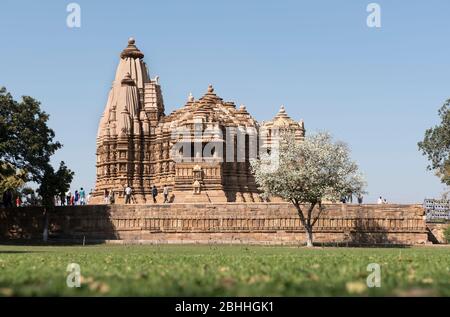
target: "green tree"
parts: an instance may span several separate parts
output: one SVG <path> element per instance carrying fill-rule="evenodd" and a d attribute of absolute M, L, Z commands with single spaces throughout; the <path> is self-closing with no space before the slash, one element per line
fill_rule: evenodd
<path fill-rule="evenodd" d="M 439 110 L 438 114 L 441 120 L 440 124 L 426 130 L 423 141 L 418 143 L 419 148 L 431 163 L 426 167 L 430 170 L 433 170 L 443 183 L 450 185 L 450 156 L 449 158 L 450 150 L 450 100 L 449 98 Z"/>
<path fill-rule="evenodd" d="M 50 116 L 40 109 L 40 103 L 31 97 L 23 96 L 20 102 L 16 101 L 4 86 L 0 91 L 0 189 L 10 188 L 19 191 L 29 181 L 34 181 L 40 185 L 37 191 L 41 197 L 42 204 L 48 207 L 54 205 L 54 196 L 63 194 L 68 190 L 74 174 L 62 161 L 56 173 L 50 162 L 50 158 L 62 145 L 54 140 L 55 134 L 47 125 Z"/>
<path fill-rule="evenodd" d="M 42 198 L 42 205 L 46 207 L 54 207 L 54 200 L 55 196 L 63 197 L 68 190 L 72 181 L 74 173 L 69 169 L 67 167 L 63 161 L 62 161 L 56 173 L 54 169 L 50 164 L 46 168 L 39 187 L 37 191 Z"/>
<path fill-rule="evenodd" d="M 5 164 L 0 164 L 0 175 L 6 176 L 11 175 L 10 167 L 16 170 L 24 171 L 24 181 L 30 181 L 40 182 L 48 165 L 51 155 L 62 146 L 59 142 L 54 141 L 54 131 L 47 126 L 49 116 L 45 112 L 40 109 L 40 103 L 31 97 L 27 96 L 23 96 L 20 102 L 14 100 L 11 94 L 3 86 L 0 90 L 0 161 Z"/>

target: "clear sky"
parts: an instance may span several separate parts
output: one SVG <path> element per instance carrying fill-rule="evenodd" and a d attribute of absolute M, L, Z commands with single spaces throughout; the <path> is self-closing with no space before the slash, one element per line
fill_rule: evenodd
<path fill-rule="evenodd" d="M 413 0 L 379 1 L 352 0 L 268 1 L 244 0 L 210 1 L 114 1 L 86 0 L 70 1 L 58 0 L 40 1 L 0 0 L 0 86 L 4 86 L 18 98 L 23 95 L 33 96 L 42 102 L 42 108 L 51 115 L 50 124 L 65 147 L 54 156 L 54 162 L 64 160 L 76 173 L 72 188 L 93 188 L 95 181 L 95 141 L 98 122 L 105 105 L 121 50 L 126 46 L 128 37 L 135 36 L 137 47 L 143 51 L 152 77 L 159 75 L 167 113 L 183 105 L 190 91 L 198 98 L 205 92 L 211 82 L 219 96 L 245 106 L 258 121 L 272 119 L 282 103 L 291 117 L 297 120 L 304 119 L 307 132 L 326 130 L 350 145 L 353 156 L 366 176 L 369 194 L 365 202 L 374 202 L 380 194 L 392 202 L 421 202 L 426 197 L 438 197 L 445 188 L 433 174 L 426 170 L 427 161 L 416 148 L 426 128 L 438 123 L 437 110 L 450 95 L 450 0 L 417 1 Z M 71 1 L 81 5 L 81 28 L 68 28 L 66 7 Z M 371 1 L 381 5 L 381 28 L 368 28 L 366 7 Z"/>

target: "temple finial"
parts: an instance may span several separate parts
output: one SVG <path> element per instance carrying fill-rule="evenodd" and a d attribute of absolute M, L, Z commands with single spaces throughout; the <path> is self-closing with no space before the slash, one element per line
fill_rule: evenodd
<path fill-rule="evenodd" d="M 134 58 L 138 58 L 142 59 L 144 56 L 144 54 L 136 47 L 135 43 L 135 39 L 132 37 L 131 36 L 128 40 L 128 45 L 122 52 L 120 56 L 122 57 L 120 58 L 128 58 L 126 57 Z"/>

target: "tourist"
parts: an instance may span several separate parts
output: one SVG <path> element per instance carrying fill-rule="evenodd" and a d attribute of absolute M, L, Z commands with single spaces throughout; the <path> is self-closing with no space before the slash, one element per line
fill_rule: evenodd
<path fill-rule="evenodd" d="M 73 206 L 74 204 L 74 200 L 75 196 L 73 195 L 71 195 L 70 198 L 70 206 Z"/>
<path fill-rule="evenodd" d="M 62 202 L 59 195 L 55 195 L 54 198 L 55 206 L 62 206 Z"/>
<path fill-rule="evenodd" d="M 86 204 L 90 204 L 89 203 L 92 197 L 92 189 L 91 189 L 87 196 L 86 200 Z"/>
<path fill-rule="evenodd" d="M 79 195 L 80 193 L 80 205 L 85 205 L 86 202 L 85 197 L 85 192 L 82 186 L 80 189 Z"/>
<path fill-rule="evenodd" d="M 361 194 L 359 194 L 357 198 L 358 203 L 360 206 L 363 202 L 363 195 Z"/>
<path fill-rule="evenodd" d="M 349 194 L 347 198 L 347 202 L 352 203 L 353 203 L 353 194 Z"/>
<path fill-rule="evenodd" d="M 152 192 L 153 202 L 155 203 L 157 202 L 156 198 L 158 194 L 158 193 L 157 189 L 155 185 L 154 184 L 152 188 Z"/>
<path fill-rule="evenodd" d="M 65 204 L 66 199 L 65 195 L 66 194 L 62 192 L 59 194 L 59 198 L 60 206 L 64 206 Z"/>
<path fill-rule="evenodd" d="M 125 189 L 125 204 L 130 204 L 131 202 L 132 188 L 128 185 Z"/>
<path fill-rule="evenodd" d="M 115 197 L 114 192 L 112 189 L 109 193 L 108 200 L 110 204 L 114 204 L 115 202 Z"/>
<path fill-rule="evenodd" d="M 109 191 L 106 189 L 104 189 L 104 200 L 105 204 L 108 204 L 110 202 Z"/>
<path fill-rule="evenodd" d="M 169 189 L 165 184 L 164 186 L 163 192 L 164 198 L 164 203 L 169 202 L 168 199 Z"/>
<path fill-rule="evenodd" d="M 378 205 L 383 204 L 383 199 L 381 195 L 378 199 L 377 204 L 380 204 Z"/>
<path fill-rule="evenodd" d="M 21 205 L 21 200 L 20 195 L 17 195 L 16 200 L 16 207 L 20 207 Z"/>
<path fill-rule="evenodd" d="M 69 206 L 71 203 L 71 199 L 72 195 L 70 189 L 66 194 L 66 206 Z"/>
<path fill-rule="evenodd" d="M 75 205 L 79 205 L 80 195 L 78 191 L 79 190 L 75 190 L 74 199 L 74 203 Z"/>

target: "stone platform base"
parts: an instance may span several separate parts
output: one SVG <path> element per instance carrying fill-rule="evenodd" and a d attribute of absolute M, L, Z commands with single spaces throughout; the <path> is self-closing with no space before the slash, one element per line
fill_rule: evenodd
<path fill-rule="evenodd" d="M 49 237 L 54 240 L 93 241 L 116 240 L 155 243 L 209 243 L 281 245 L 297 245 L 305 243 L 305 234 L 294 207 L 287 203 L 227 203 L 203 204 L 160 204 L 138 205 L 96 205 L 69 207 L 57 207 L 48 214 Z M 314 240 L 318 243 L 371 244 L 424 244 L 428 242 L 427 231 L 423 216 L 423 211 L 421 205 L 357 205 L 331 204 L 325 206 L 326 210 L 314 229 Z M 41 208 L 13 208 L 0 210 L 0 239 L 24 239 L 41 240 L 46 219 Z"/>

